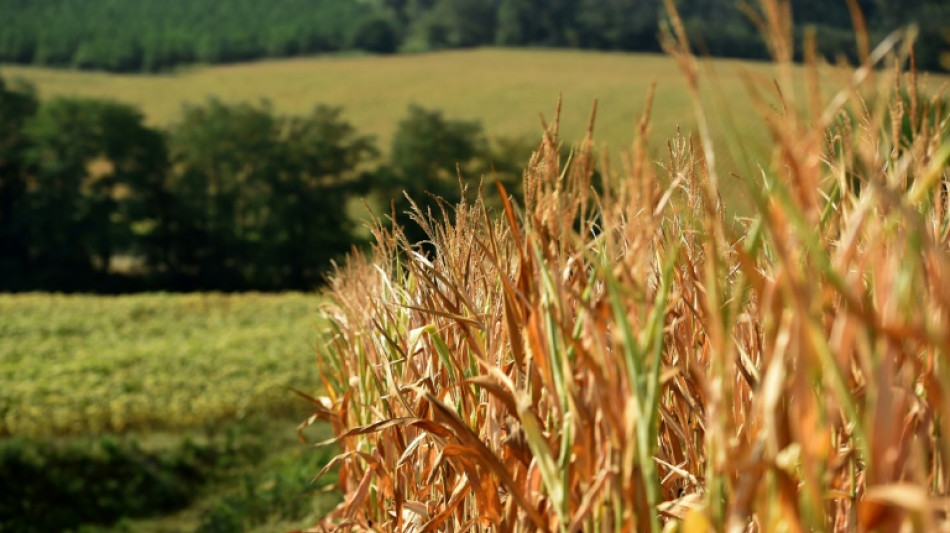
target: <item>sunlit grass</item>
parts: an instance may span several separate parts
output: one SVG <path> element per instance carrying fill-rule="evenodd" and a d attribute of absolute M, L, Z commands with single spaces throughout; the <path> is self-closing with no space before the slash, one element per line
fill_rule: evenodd
<path fill-rule="evenodd" d="M 55 435 L 188 427 L 270 410 L 292 412 L 300 407 L 289 387 L 308 388 L 316 378 L 312 342 L 316 334 L 318 297 L 302 294 L 267 295 L 263 294 L 224 295 L 220 294 L 104 296 L 29 294 L 0 296 L 0 435 Z"/>

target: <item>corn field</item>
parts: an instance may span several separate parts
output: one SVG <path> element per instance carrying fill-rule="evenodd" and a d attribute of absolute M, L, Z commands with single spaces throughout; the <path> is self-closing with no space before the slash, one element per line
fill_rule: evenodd
<path fill-rule="evenodd" d="M 701 75 L 673 6 L 663 46 L 677 60 L 694 100 L 698 133 L 673 136 L 658 164 L 646 149 L 651 132 L 648 97 L 634 142 L 619 171 L 609 169 L 588 136 L 563 160 L 555 119 L 525 170 L 523 206 L 502 190 L 502 206 L 491 210 L 482 199 L 413 216 L 429 237 L 424 245 L 410 244 L 399 228 L 375 221 L 373 251 L 353 254 L 332 276 L 325 313 L 330 325 L 319 347 L 325 396 L 311 398 L 314 414 L 304 425 L 323 419 L 331 424 L 340 453 L 324 471 L 337 468 L 344 501 L 313 531 L 529 531 L 590 532 L 950 531 L 950 441 L 943 430 L 950 421 L 950 119 L 940 97 L 919 92 L 908 35 L 895 34 L 872 51 L 856 20 L 863 63 L 835 96 L 823 98 L 807 36 L 805 94 L 791 91 L 792 30 L 788 2 L 762 0 L 758 19 L 776 61 L 777 80 L 748 82 L 776 148 L 757 176 L 718 176 L 710 130 L 700 101 Z M 719 196 L 725 187 L 746 187 L 755 207 L 751 218 L 730 217 Z"/>

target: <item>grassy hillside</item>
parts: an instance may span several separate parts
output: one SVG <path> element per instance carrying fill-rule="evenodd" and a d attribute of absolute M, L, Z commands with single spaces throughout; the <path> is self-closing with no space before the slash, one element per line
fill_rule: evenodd
<path fill-rule="evenodd" d="M 187 69 L 176 73 L 150 76 L 98 73 L 14 66 L 0 66 L 0 74 L 9 78 L 24 78 L 37 86 L 41 98 L 68 95 L 114 99 L 139 106 L 153 125 L 167 125 L 178 120 L 183 103 L 198 103 L 211 96 L 230 102 L 270 100 L 278 112 L 293 114 L 308 112 L 317 103 L 344 106 L 346 118 L 360 130 L 376 136 L 382 149 L 388 149 L 391 134 L 411 103 L 444 110 L 449 117 L 480 120 L 491 136 L 541 138 L 540 114 L 552 121 L 558 96 L 563 94 L 562 139 L 573 142 L 583 137 L 593 100 L 599 100 L 595 139 L 616 153 L 632 139 L 636 120 L 651 82 L 656 79 L 657 91 L 652 111 L 655 139 L 667 139 L 679 125 L 689 133 L 695 124 L 685 86 L 673 60 L 663 55 L 646 54 L 490 48 L 399 56 L 345 56 L 280 60 Z M 750 80 L 768 87 L 777 73 L 771 63 L 714 59 L 701 62 L 704 78 L 703 93 L 720 149 L 720 169 L 747 175 L 753 173 L 752 157 L 742 155 L 743 150 L 755 154 L 765 149 L 768 135 L 748 93 Z M 828 66 L 820 70 L 824 87 L 840 87 L 851 73 Z M 932 89 L 949 80 L 949 76 L 937 75 L 923 81 Z M 802 80 L 800 67 L 795 66 L 794 79 Z"/>
<path fill-rule="evenodd" d="M 604 115 L 597 125 L 607 138 L 628 139 L 635 112 L 654 76 L 663 89 L 658 99 L 656 111 L 668 119 L 685 119 L 688 104 L 670 59 L 657 55 L 485 49 L 390 57 L 364 56 L 279 60 L 189 69 L 174 74 L 150 76 L 108 74 L 14 66 L 4 66 L 1 71 L 5 77 L 22 77 L 37 85 L 41 96 L 72 95 L 112 98 L 140 106 L 153 124 L 165 124 L 177 120 L 182 103 L 199 102 L 212 95 L 227 101 L 270 99 L 278 111 L 302 114 L 318 103 L 344 106 L 355 125 L 385 140 L 410 103 L 439 108 L 454 117 L 481 119 L 490 132 L 500 135 L 538 134 L 538 112 L 550 114 L 560 92 L 566 100 L 564 127 L 579 134 L 593 99 L 599 98 Z M 739 65 L 731 62 L 716 62 L 721 65 Z M 735 90 L 735 79 L 726 90 Z"/>
<path fill-rule="evenodd" d="M 294 114 L 307 112 L 317 103 L 344 106 L 347 118 L 359 129 L 378 136 L 383 148 L 410 103 L 444 110 L 449 117 L 481 120 L 491 136 L 540 136 L 539 112 L 551 121 L 558 95 L 563 93 L 564 105 L 562 124 L 564 140 L 581 138 L 593 100 L 599 101 L 596 137 L 615 149 L 629 142 L 647 90 L 655 78 L 658 89 L 653 111 L 654 123 L 662 126 L 656 137 L 667 138 L 677 123 L 689 130 L 694 122 L 685 89 L 672 60 L 662 55 L 533 50 L 479 49 L 392 57 L 332 57 L 267 61 L 226 66 L 201 67 L 158 76 L 122 75 L 12 66 L 0 67 L 0 73 L 9 78 L 21 77 L 35 84 L 42 98 L 63 95 L 111 98 L 139 106 L 153 125 L 165 125 L 178 119 L 182 104 L 200 102 L 211 95 L 226 101 L 270 100 L 277 111 Z M 718 74 L 717 91 L 707 91 L 711 103 L 725 102 L 745 140 L 763 137 L 746 92 L 744 76 L 773 77 L 774 69 L 770 64 L 712 59 L 704 65 Z"/>

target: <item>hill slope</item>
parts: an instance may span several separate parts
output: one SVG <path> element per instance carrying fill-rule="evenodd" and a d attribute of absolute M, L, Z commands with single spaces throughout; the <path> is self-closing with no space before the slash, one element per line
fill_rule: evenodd
<path fill-rule="evenodd" d="M 663 55 L 595 52 L 487 48 L 411 55 L 302 58 L 194 68 L 162 75 L 128 75 L 3 65 L 0 74 L 9 79 L 22 78 L 35 85 L 42 99 L 63 95 L 112 99 L 139 106 L 152 125 L 167 125 L 178 121 L 182 106 L 212 97 L 228 102 L 269 100 L 279 113 L 301 114 L 320 103 L 344 107 L 344 116 L 360 131 L 377 136 L 379 147 L 387 151 L 393 131 L 411 103 L 444 111 L 448 117 L 481 121 L 489 136 L 539 140 L 542 130 L 539 114 L 553 121 L 558 97 L 562 96 L 561 138 L 572 143 L 583 138 L 593 101 L 598 100 L 595 141 L 610 149 L 614 157 L 630 143 L 650 85 L 655 80 L 658 87 L 652 110 L 653 139 L 668 139 L 678 126 L 689 133 L 695 124 L 685 86 L 673 60 Z M 701 63 L 712 81 L 703 87 L 715 138 L 719 143 L 718 165 L 722 172 L 747 176 L 756 171 L 746 154 L 760 153 L 769 146 L 768 134 L 750 97 L 749 84 L 754 84 L 773 108 L 779 106 L 770 81 L 777 75 L 773 64 L 712 58 Z M 850 71 L 827 66 L 820 69 L 825 87 L 842 86 Z M 926 85 L 934 90 L 949 79 L 948 75 L 932 75 Z M 660 160 L 666 148 L 657 141 L 654 145 Z"/>
<path fill-rule="evenodd" d="M 539 112 L 551 121 L 559 94 L 564 96 L 562 123 L 565 139 L 578 140 L 584 132 L 593 100 L 599 100 L 595 137 L 615 148 L 628 144 L 651 81 L 658 82 L 652 122 L 672 130 L 678 123 L 689 129 L 693 122 L 689 101 L 674 62 L 662 55 L 499 49 L 480 49 L 402 56 L 333 57 L 268 61 L 189 69 L 177 73 L 149 76 L 85 72 L 5 65 L 0 72 L 6 78 L 23 78 L 36 85 L 42 99 L 64 95 L 114 99 L 139 106 L 153 125 L 165 125 L 178 120 L 182 104 L 199 103 L 212 96 L 228 102 L 270 100 L 278 112 L 293 114 L 308 112 L 318 102 L 345 107 L 345 115 L 358 129 L 377 136 L 383 148 L 410 103 L 443 110 L 450 117 L 480 120 L 492 136 L 540 136 Z M 751 112 L 741 72 L 757 77 L 772 77 L 773 68 L 767 64 L 713 59 L 706 66 L 717 69 L 722 97 L 732 105 L 737 127 L 745 132 L 756 128 L 757 120 L 750 120 Z M 665 138 L 671 131 L 660 131 L 658 137 Z"/>

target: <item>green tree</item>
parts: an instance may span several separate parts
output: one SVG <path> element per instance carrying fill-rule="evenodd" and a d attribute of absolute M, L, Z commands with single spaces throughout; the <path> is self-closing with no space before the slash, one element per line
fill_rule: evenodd
<path fill-rule="evenodd" d="M 377 52 L 425 50 L 435 48 L 479 46 L 487 44 L 572 47 L 626 50 L 657 50 L 658 19 L 664 15 L 661 0 L 356 0 L 230 0 L 223 2 L 212 0 L 0 0 L 4 24 L 0 24 L 0 61 L 114 70 L 160 70 L 195 61 L 228 62 L 260 57 L 306 54 L 357 48 Z M 675 0 L 699 53 L 745 57 L 767 56 L 764 43 L 735 0 Z M 917 43 L 918 65 L 939 69 L 939 56 L 947 47 L 943 35 L 948 30 L 946 0 L 858 0 L 874 40 L 899 27 L 915 23 L 922 31 Z M 790 0 L 796 26 L 812 25 L 817 28 L 819 50 L 829 57 L 843 52 L 856 56 L 850 10 L 843 0 Z"/>
<path fill-rule="evenodd" d="M 169 176 L 168 189 L 174 200 L 170 219 L 174 245 L 167 255 L 170 269 L 182 275 L 199 278 L 198 283 L 216 282 L 223 288 L 239 285 L 248 261 L 245 243 L 258 237 L 255 227 L 261 217 L 266 216 L 267 175 L 276 161 L 274 143 L 279 126 L 269 106 L 244 104 L 228 105 L 215 99 L 202 106 L 186 106 L 182 120 L 169 134 L 169 148 L 174 171 Z"/>
<path fill-rule="evenodd" d="M 361 22 L 354 28 L 351 43 L 351 47 L 371 52 L 387 54 L 396 52 L 400 43 L 400 38 L 396 23 L 388 17 L 373 17 Z"/>
<path fill-rule="evenodd" d="M 489 161 L 489 146 L 480 122 L 446 119 L 438 110 L 429 110 L 416 105 L 411 105 L 406 116 L 398 125 L 392 141 L 391 160 L 390 196 L 395 204 L 398 217 L 410 208 L 404 197 L 403 191 L 425 210 L 435 206 L 434 197 L 442 198 L 450 205 L 457 203 L 461 197 L 461 187 L 467 184 L 471 190 L 477 186 L 482 175 L 488 170 L 486 166 Z M 423 236 L 405 223 L 412 239 L 418 239 Z"/>
<path fill-rule="evenodd" d="M 540 41 L 539 29 L 536 23 L 536 18 L 532 16 L 533 8 L 533 0 L 501 0 L 498 10 L 495 37 L 495 42 L 500 45 L 509 46 L 517 46 Z"/>
<path fill-rule="evenodd" d="M 576 20 L 578 38 L 582 46 L 590 48 L 638 50 L 653 50 L 658 49 L 656 37 L 659 17 L 659 2 L 639 0 L 578 0 Z"/>
<path fill-rule="evenodd" d="M 275 116 L 269 105 L 227 104 L 212 99 L 206 105 L 186 107 L 182 122 L 171 131 L 170 144 L 174 168 L 167 184 L 175 206 L 171 217 L 174 248 L 168 254 L 170 270 L 187 277 L 200 286 L 226 289 L 300 287 L 317 285 L 320 272 L 353 243 L 345 208 L 349 196 L 361 185 L 360 167 L 375 154 L 372 143 L 341 118 L 340 109 L 319 107 L 306 117 L 290 118 Z"/>
<path fill-rule="evenodd" d="M 33 88 L 25 85 L 8 86 L 4 79 L 0 76 L 0 251 L 0 278 L 13 280 L 25 272 L 28 260 L 27 236 L 23 216 L 28 175 L 27 170 L 26 154 L 28 143 L 24 128 L 25 124 L 36 112 L 38 105 L 37 97 Z"/>
<path fill-rule="evenodd" d="M 263 264 L 270 279 L 299 288 L 309 288 L 320 282 L 320 277 L 333 259 L 337 259 L 354 244 L 352 222 L 347 213 L 348 202 L 354 195 L 365 193 L 369 185 L 365 166 L 378 154 L 371 138 L 359 134 L 355 128 L 343 119 L 341 108 L 318 106 L 308 116 L 286 119 L 279 138 L 283 148 L 282 167 L 272 179 L 271 209 L 275 214 L 265 232 L 267 237 Z"/>
<path fill-rule="evenodd" d="M 160 134 L 144 125 L 142 115 L 132 107 L 108 101 L 61 98 L 45 103 L 26 125 L 29 147 L 27 158 L 33 172 L 26 200 L 25 224 L 28 228 L 30 255 L 35 265 L 58 276 L 75 276 L 91 270 L 107 273 L 114 253 L 134 248 L 136 226 L 149 217 L 150 194 L 158 187 L 165 168 L 165 151 Z"/>

